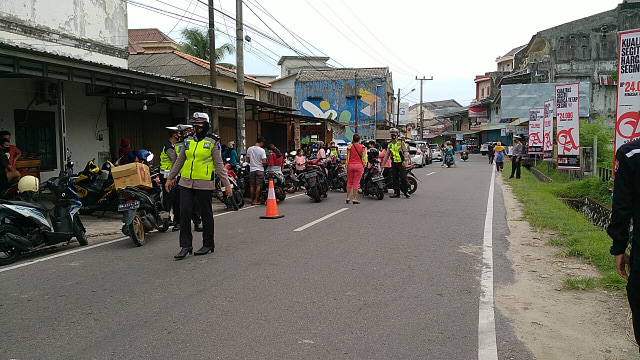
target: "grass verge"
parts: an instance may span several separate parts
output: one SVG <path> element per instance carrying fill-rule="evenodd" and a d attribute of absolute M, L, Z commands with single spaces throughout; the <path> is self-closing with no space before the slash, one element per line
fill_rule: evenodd
<path fill-rule="evenodd" d="M 560 248 L 561 255 L 576 257 L 587 263 L 595 265 L 601 273 L 601 278 L 589 280 L 589 285 L 578 285 L 580 281 L 566 279 L 565 288 L 586 288 L 600 287 L 623 291 L 626 283 L 616 272 L 613 257 L 607 252 L 612 242 L 605 231 L 593 225 L 587 217 L 572 209 L 555 195 L 567 184 L 544 183 L 537 180 L 529 171 L 522 169 L 521 179 L 509 179 L 511 168 L 511 162 L 505 162 L 504 172 L 502 173 L 504 182 L 511 187 L 514 194 L 523 207 L 524 218 L 529 222 L 534 230 L 546 229 L 553 231 L 556 235 L 549 243 Z M 581 281 L 587 283 L 586 279 Z"/>

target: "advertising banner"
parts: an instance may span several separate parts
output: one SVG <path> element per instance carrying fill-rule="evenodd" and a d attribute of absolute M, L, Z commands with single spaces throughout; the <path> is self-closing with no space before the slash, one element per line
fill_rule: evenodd
<path fill-rule="evenodd" d="M 543 128 L 544 108 L 530 108 L 529 111 L 529 123 L 528 154 L 543 154 Z"/>
<path fill-rule="evenodd" d="M 544 106 L 543 143 L 543 161 L 553 161 L 553 148 L 554 144 L 553 139 L 553 128 L 554 106 L 554 100 L 549 100 L 544 102 Z"/>
<path fill-rule="evenodd" d="M 556 142 L 558 146 L 556 160 L 558 169 L 580 169 L 580 148 L 579 129 L 580 125 L 579 120 L 579 83 L 555 85 L 556 121 Z"/>
<path fill-rule="evenodd" d="M 616 150 L 624 144 L 640 137 L 640 33 L 640 29 L 622 32 L 619 34 L 619 55 L 618 84 L 616 118 L 615 135 L 614 145 Z"/>
<path fill-rule="evenodd" d="M 469 108 L 468 113 L 468 117 L 471 118 L 487 118 L 488 116 L 488 109 L 486 108 Z"/>

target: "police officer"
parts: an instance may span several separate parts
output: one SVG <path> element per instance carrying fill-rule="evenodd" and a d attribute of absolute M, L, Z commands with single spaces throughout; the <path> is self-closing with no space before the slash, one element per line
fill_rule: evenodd
<path fill-rule="evenodd" d="M 620 146 L 616 154 L 617 167 L 615 173 L 611 220 L 607 232 L 614 242 L 609 251 L 615 258 L 615 263 L 618 274 L 627 281 L 627 292 L 628 300 L 632 314 L 632 320 L 636 342 L 640 344 L 640 264 L 640 216 L 640 138 Z M 633 219 L 633 231 L 631 239 L 631 250 L 629 255 L 626 251 L 629 241 L 629 228 L 631 219 Z"/>
<path fill-rule="evenodd" d="M 388 158 L 391 157 L 392 167 L 391 167 L 393 183 L 394 195 L 389 196 L 392 198 L 399 198 L 401 190 L 406 198 L 410 198 L 408 191 L 408 185 L 407 181 L 406 168 L 409 157 L 408 149 L 404 141 L 398 139 L 399 131 L 395 127 L 390 129 L 391 142 L 387 146 L 387 152 L 381 164 L 385 164 Z"/>
<path fill-rule="evenodd" d="M 173 231 L 178 231 L 180 227 L 179 226 L 180 217 L 179 212 L 179 203 L 176 199 L 176 195 L 177 189 L 171 189 L 171 191 L 167 191 L 164 185 L 166 184 L 167 177 L 171 169 L 177 158 L 176 145 L 181 140 L 179 134 L 178 127 L 167 127 L 168 131 L 168 139 L 164 146 L 160 155 L 160 170 L 162 175 L 161 182 L 163 189 L 163 206 L 166 213 L 173 209 Z"/>
<path fill-rule="evenodd" d="M 170 172 L 165 186 L 169 191 L 177 184 L 175 179 L 179 172 L 181 177 L 179 183 L 181 223 L 180 234 L 180 243 L 181 251 L 173 257 L 177 260 L 184 259 L 187 255 L 192 253 L 192 236 L 190 224 L 193 203 L 196 198 L 202 219 L 203 231 L 203 247 L 196 251 L 193 255 L 203 255 L 214 251 L 214 224 L 211 199 L 214 188 L 214 174 L 216 169 L 228 197 L 232 195 L 232 191 L 221 155 L 221 148 L 217 138 L 213 135 L 208 133 L 209 129 L 209 116 L 205 113 L 195 112 L 192 118 L 194 134 L 185 140 L 184 147 L 180 152 L 175 163 Z"/>

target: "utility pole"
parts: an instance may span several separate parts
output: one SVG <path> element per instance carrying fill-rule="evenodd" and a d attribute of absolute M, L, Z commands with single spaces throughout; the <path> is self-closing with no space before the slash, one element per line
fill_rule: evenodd
<path fill-rule="evenodd" d="M 357 78 L 357 69 L 354 74 L 354 79 L 355 99 L 355 133 L 359 132 L 358 131 L 358 97 Z"/>
<path fill-rule="evenodd" d="M 424 136 L 423 119 L 424 121 L 423 112 L 423 81 L 429 80 L 433 80 L 433 77 L 427 78 L 423 76 L 423 78 L 418 78 L 416 75 L 416 80 L 419 80 L 421 85 L 420 86 L 420 103 L 419 124 L 419 133 L 418 140 L 422 140 Z"/>
<path fill-rule="evenodd" d="M 397 94 L 398 99 L 397 104 L 397 108 L 396 129 L 399 125 L 400 109 L 400 96 L 401 90 L 399 87 L 398 92 L 398 96 Z"/>
<path fill-rule="evenodd" d="M 237 101 L 236 137 L 237 144 L 236 148 L 239 153 L 245 153 L 246 148 L 245 133 L 245 114 L 246 116 L 244 93 L 244 67 L 243 38 L 243 21 L 242 0 L 236 0 L 236 60 L 237 92 L 241 94 Z"/>
<path fill-rule="evenodd" d="M 208 29 L 209 41 L 210 73 L 210 83 L 211 87 L 215 88 L 217 87 L 216 70 L 215 47 L 214 17 L 214 13 L 213 0 L 208 0 L 209 20 L 209 25 Z M 219 133 L 219 124 L 217 107 L 216 107 L 213 94 L 212 93 L 211 102 L 211 111 L 212 131 Z"/>

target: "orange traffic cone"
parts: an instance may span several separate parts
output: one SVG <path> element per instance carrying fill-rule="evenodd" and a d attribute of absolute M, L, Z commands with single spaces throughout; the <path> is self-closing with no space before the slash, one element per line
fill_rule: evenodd
<path fill-rule="evenodd" d="M 259 218 L 264 219 L 276 219 L 284 217 L 284 215 L 279 215 L 277 208 L 277 200 L 276 200 L 274 187 L 272 178 L 270 179 L 269 184 L 267 202 L 266 215 Z"/>

